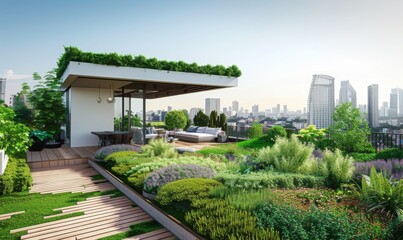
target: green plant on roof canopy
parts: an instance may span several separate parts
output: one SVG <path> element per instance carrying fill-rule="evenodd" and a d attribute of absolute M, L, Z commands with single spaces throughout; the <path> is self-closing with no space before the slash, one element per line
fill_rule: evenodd
<path fill-rule="evenodd" d="M 97 64 L 119 66 L 142 68 L 147 68 L 161 70 L 176 71 L 206 74 L 235 77 L 240 77 L 242 73 L 236 65 L 229 66 L 227 68 L 221 65 L 214 66 L 210 65 L 199 66 L 198 64 L 194 63 L 189 64 L 182 61 L 174 62 L 176 61 L 171 61 L 159 60 L 155 58 L 147 58 L 141 55 L 136 56 L 130 55 L 120 55 L 116 53 L 100 53 L 84 52 L 76 47 L 70 46 L 64 47 L 65 51 L 59 59 L 58 61 L 57 78 L 60 78 L 66 69 L 70 61 L 83 62 Z"/>

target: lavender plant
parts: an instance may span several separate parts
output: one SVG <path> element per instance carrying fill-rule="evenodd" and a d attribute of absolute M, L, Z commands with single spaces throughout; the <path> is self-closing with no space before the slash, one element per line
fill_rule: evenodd
<path fill-rule="evenodd" d="M 103 147 L 98 150 L 95 154 L 95 158 L 100 160 L 104 160 L 105 158 L 106 157 L 113 153 L 117 152 L 126 151 L 134 151 L 138 150 L 138 148 L 132 145 L 122 144 L 118 145 L 112 145 Z"/>
<path fill-rule="evenodd" d="M 204 178 L 211 179 L 216 173 L 210 168 L 193 164 L 184 164 L 180 165 L 178 164 L 176 165 L 171 165 L 157 170 L 149 174 L 144 182 L 144 191 L 149 193 L 156 194 L 159 188 L 166 184 L 177 180 L 189 178 Z"/>
<path fill-rule="evenodd" d="M 363 175 L 369 175 L 371 167 L 374 166 L 377 172 L 382 172 L 387 178 L 391 178 L 397 180 L 403 179 L 403 159 L 393 159 L 391 160 L 377 160 L 369 162 L 356 162 L 354 163 L 355 167 L 355 170 L 354 175 L 356 179 L 361 179 L 362 174 Z"/>

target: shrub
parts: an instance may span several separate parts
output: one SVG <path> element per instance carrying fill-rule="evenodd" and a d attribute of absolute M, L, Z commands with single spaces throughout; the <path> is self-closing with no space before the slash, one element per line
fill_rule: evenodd
<path fill-rule="evenodd" d="M 187 117 L 183 111 L 179 110 L 175 110 L 168 112 L 165 117 L 165 124 L 168 130 L 177 129 L 182 129 L 186 126 L 187 122 Z"/>
<path fill-rule="evenodd" d="M 144 185 L 144 181 L 148 174 L 147 172 L 143 173 L 134 173 L 130 175 L 127 179 L 128 183 L 136 190 L 139 192 L 142 192 Z"/>
<path fill-rule="evenodd" d="M 394 216 L 403 215 L 403 179 L 397 182 L 391 182 L 386 178 L 384 177 L 382 173 L 377 173 L 374 167 L 372 167 L 370 172 L 370 176 L 363 176 L 362 180 L 361 197 L 363 201 L 368 207 L 369 211 L 376 211 L 385 212 Z"/>
<path fill-rule="evenodd" d="M 144 172 L 148 173 L 160 168 L 168 166 L 174 164 L 194 164 L 208 167 L 218 172 L 224 170 L 227 164 L 220 162 L 214 161 L 209 158 L 193 156 L 183 156 L 175 159 L 171 158 L 164 158 L 156 159 L 150 162 L 146 163 L 140 164 L 131 168 L 130 170 L 126 172 L 126 176 L 135 173 L 144 173 Z"/>
<path fill-rule="evenodd" d="M 372 166 L 375 167 L 376 171 L 378 172 L 382 172 L 385 177 L 395 179 L 402 179 L 403 177 L 403 159 L 399 160 L 398 159 L 395 159 L 391 160 L 379 160 L 367 162 L 356 162 L 354 163 L 355 169 L 355 173 L 354 171 L 355 178 L 357 178 L 361 180 L 361 176 L 364 175 L 368 175 L 370 174 L 370 170 Z"/>
<path fill-rule="evenodd" d="M 270 142 L 269 142 L 267 137 L 266 136 L 262 136 L 262 137 L 254 139 L 251 139 L 239 142 L 236 143 L 236 146 L 243 148 L 247 148 L 258 149 L 269 146 L 270 146 L 274 145 Z"/>
<path fill-rule="evenodd" d="M 144 182 L 144 191 L 155 194 L 159 188 L 168 183 L 182 179 L 189 178 L 206 178 L 210 179 L 216 174 L 213 170 L 207 167 L 193 164 L 184 164 L 180 165 L 171 165 L 164 168 L 161 168 L 153 172 L 148 175 Z"/>
<path fill-rule="evenodd" d="M 287 133 L 285 129 L 281 126 L 272 126 L 268 131 L 267 135 L 268 141 L 272 143 L 276 142 L 276 139 L 279 138 L 285 138 L 287 137 Z"/>
<path fill-rule="evenodd" d="M 192 210 L 185 215 L 186 222 L 190 225 L 199 233 L 205 236 L 209 239 L 254 239 L 258 240 L 263 239 L 280 239 L 278 232 L 271 229 L 261 229 L 256 226 L 256 218 L 246 211 L 238 210 L 228 205 L 228 203 L 222 200 L 206 199 L 196 199 L 192 204 Z"/>
<path fill-rule="evenodd" d="M 204 111 L 200 110 L 199 110 L 193 119 L 193 122 L 195 126 L 208 126 L 209 124 L 209 116 L 202 112 Z"/>
<path fill-rule="evenodd" d="M 269 172 L 253 172 L 248 174 L 230 173 L 226 173 L 222 172 L 224 173 L 219 173 L 213 178 L 222 183 L 226 186 L 233 189 L 239 188 L 240 189 L 250 189 L 273 188 L 284 188 L 307 187 L 320 187 L 324 186 L 325 181 L 325 177 L 320 177 L 308 175 L 296 174 L 283 173 Z"/>
<path fill-rule="evenodd" d="M 95 158 L 100 160 L 104 160 L 105 158 L 106 157 L 113 153 L 117 152 L 128 151 L 136 151 L 137 149 L 138 148 L 132 145 L 122 144 L 118 145 L 112 145 L 103 147 L 98 150 L 97 151 L 95 154 Z"/>
<path fill-rule="evenodd" d="M 379 229 L 368 227 L 369 223 L 362 219 L 349 221 L 347 214 L 341 213 L 337 215 L 328 211 L 319 211 L 316 207 L 312 207 L 309 211 L 294 209 L 296 208 L 283 205 L 277 205 L 269 203 L 267 204 L 262 204 L 257 206 L 253 212 L 257 219 L 257 225 L 262 228 L 274 228 L 280 232 L 280 236 L 284 239 L 369 239 L 380 239 Z"/>
<path fill-rule="evenodd" d="M 135 155 L 135 156 L 136 157 L 129 161 L 131 162 L 125 162 L 119 163 L 112 167 L 112 171 L 118 175 L 123 175 L 133 167 L 134 167 L 140 164 L 147 163 L 152 161 L 152 159 L 148 158 L 142 158 L 138 156 L 140 155 Z"/>
<path fill-rule="evenodd" d="M 300 168 L 310 159 L 314 148 L 313 145 L 306 145 L 300 142 L 296 136 L 292 135 L 290 139 L 282 138 L 278 138 L 276 143 L 271 147 L 264 148 L 259 151 L 256 161 L 264 166 L 271 166 L 278 171 L 296 173 L 300 172 Z"/>
<path fill-rule="evenodd" d="M 325 150 L 323 158 L 324 163 L 326 166 L 328 175 L 326 181 L 327 186 L 334 188 L 338 188 L 341 184 L 346 183 L 352 179 L 354 171 L 354 167 L 353 163 L 354 161 L 350 156 L 344 157 L 340 150 L 336 149 L 336 151 L 332 152 L 328 150 Z"/>
<path fill-rule="evenodd" d="M 263 131 L 262 124 L 255 123 L 249 128 L 248 133 L 248 137 L 251 139 L 258 138 L 262 136 L 263 136 Z"/>
<path fill-rule="evenodd" d="M 387 239 L 403 240 L 403 215 L 402 215 L 400 216 L 399 216 L 392 222 L 388 228 L 387 233 Z"/>
<path fill-rule="evenodd" d="M 377 158 L 377 154 L 375 153 L 351 153 L 350 156 L 357 162 L 362 162 L 375 160 Z"/>
<path fill-rule="evenodd" d="M 208 179 L 192 178 L 184 179 L 169 183 L 161 187 L 157 193 L 156 200 L 159 204 L 164 205 L 169 205 L 175 202 L 186 202 L 190 203 L 194 199 L 201 198 L 205 198 L 209 196 L 209 192 L 215 187 L 222 184 L 216 181 L 217 180 Z"/>
<path fill-rule="evenodd" d="M 299 134 L 297 135 L 300 140 L 304 143 L 311 143 L 315 145 L 316 146 L 318 142 L 319 141 L 325 137 L 325 129 L 316 129 L 316 126 L 314 125 L 309 125 L 309 126 L 305 128 L 300 130 Z"/>
<path fill-rule="evenodd" d="M 381 151 L 376 154 L 376 159 L 403 159 L 403 150 L 401 149 L 393 148 L 389 148 Z"/>
<path fill-rule="evenodd" d="M 0 178 L 0 194 L 8 194 L 14 192 L 19 192 L 27 190 L 32 184 L 32 177 L 30 173 L 30 170 L 24 159 L 16 159 L 11 157 L 7 165 L 6 169 L 4 173 Z"/>
<path fill-rule="evenodd" d="M 152 157 L 153 157 L 173 158 L 177 157 L 177 153 L 171 144 L 168 143 L 162 139 L 151 139 L 148 144 L 142 147 L 142 152 L 145 156 Z"/>
<path fill-rule="evenodd" d="M 138 154 L 138 152 L 134 151 L 124 151 L 120 152 L 116 152 L 109 155 L 104 159 L 105 161 L 113 165 L 121 163 L 127 163 L 133 160 Z"/>

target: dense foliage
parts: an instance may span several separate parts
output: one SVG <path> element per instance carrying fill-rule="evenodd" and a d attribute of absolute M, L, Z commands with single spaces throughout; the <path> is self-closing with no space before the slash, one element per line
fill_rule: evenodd
<path fill-rule="evenodd" d="M 117 132 L 117 130 L 122 130 L 122 131 L 128 130 L 130 131 L 129 127 L 128 129 L 129 123 L 129 116 L 127 113 L 123 118 L 121 117 L 115 117 L 114 120 L 114 128 Z M 130 126 L 139 127 L 143 126 L 142 125 L 142 120 L 137 114 L 133 115 L 133 113 L 130 117 L 130 122 L 131 122 Z M 122 122 L 123 120 L 123 130 L 122 129 Z"/>
<path fill-rule="evenodd" d="M 165 117 L 165 124 L 168 130 L 179 129 L 183 129 L 187 124 L 187 120 L 188 118 L 182 110 L 174 110 L 169 112 L 168 112 Z"/>
<path fill-rule="evenodd" d="M 336 149 L 336 151 L 334 152 L 327 150 L 324 152 L 323 161 L 326 166 L 327 170 L 327 186 L 337 189 L 341 186 L 341 184 L 349 182 L 352 179 L 354 171 L 354 166 L 353 164 L 354 160 L 350 157 L 344 157 L 340 150 Z"/>
<path fill-rule="evenodd" d="M 134 151 L 118 151 L 120 152 L 115 152 L 107 156 L 104 160 L 110 164 L 113 165 L 123 163 L 129 163 L 133 161 L 136 156 L 138 156 L 138 152 Z"/>
<path fill-rule="evenodd" d="M 135 146 L 126 144 L 122 144 L 118 145 L 111 145 L 100 148 L 95 154 L 95 158 L 101 160 L 106 159 L 104 158 L 108 156 L 111 154 L 116 152 L 127 151 L 135 151 L 138 149 Z"/>
<path fill-rule="evenodd" d="M 176 181 L 181 179 L 192 178 L 204 178 L 211 179 L 216 173 L 211 169 L 207 167 L 193 164 L 183 164 L 179 165 L 170 165 L 166 167 L 158 169 L 154 171 L 148 175 L 144 182 L 144 190 L 149 193 L 157 193 L 158 189 L 164 185 L 170 182 Z"/>
<path fill-rule="evenodd" d="M 205 114 L 204 114 L 202 110 L 199 110 L 193 119 L 193 122 L 195 126 L 208 126 L 209 124 L 209 116 Z"/>
<path fill-rule="evenodd" d="M 355 172 L 354 172 L 356 180 L 357 179 L 361 179 L 362 174 L 363 175 L 370 175 L 370 170 L 373 166 L 378 172 L 382 172 L 385 177 L 389 179 L 403 179 L 403 159 L 395 159 L 391 160 L 381 160 L 362 162 L 356 162 L 354 163 L 355 167 Z"/>
<path fill-rule="evenodd" d="M 218 112 L 214 110 L 210 112 L 209 122 L 208 126 L 212 128 L 216 128 L 218 125 Z"/>
<path fill-rule="evenodd" d="M 286 131 L 282 126 L 277 126 L 277 125 L 272 127 L 268 130 L 267 137 L 268 141 L 271 143 L 277 142 L 276 141 L 276 139 L 279 138 L 285 138 L 287 136 L 287 132 Z"/>
<path fill-rule="evenodd" d="M 347 102 L 337 106 L 337 107 L 333 115 L 333 123 L 329 126 L 328 131 L 330 139 L 334 142 L 336 147 L 343 151 L 348 153 L 355 152 L 364 152 L 373 151 L 371 145 L 368 141 L 369 128 L 367 120 L 363 117 L 362 117 L 358 108 L 353 108 L 351 102 Z"/>
<path fill-rule="evenodd" d="M 189 64 L 182 61 L 175 62 L 171 61 L 159 60 L 155 58 L 147 58 L 141 55 L 136 56 L 130 55 L 119 55 L 116 53 L 100 53 L 84 52 L 76 47 L 71 46 L 65 47 L 65 51 L 59 59 L 58 61 L 57 78 L 60 78 L 66 69 L 70 61 L 83 62 L 106 65 L 120 66 L 142 68 L 147 68 L 160 70 L 175 71 L 187 72 L 234 77 L 241 77 L 241 72 L 237 66 L 235 65 L 225 68 L 224 66 L 220 65 L 213 66 L 209 65 L 200 66 L 195 63 Z"/>
<path fill-rule="evenodd" d="M 325 129 L 316 129 L 316 126 L 314 125 L 309 125 L 309 126 L 305 128 L 300 130 L 299 134 L 297 135 L 298 137 L 302 142 L 307 144 L 310 143 L 315 144 L 313 145 L 317 146 L 319 141 L 321 140 L 326 136 Z"/>
<path fill-rule="evenodd" d="M 249 140 L 250 139 L 259 138 L 263 136 L 263 129 L 262 124 L 256 123 L 255 123 L 249 128 L 248 133 Z"/>
<path fill-rule="evenodd" d="M 12 156 L 18 156 L 25 153 L 31 143 L 29 139 L 29 128 L 22 124 L 14 122 L 14 117 L 15 115 L 13 110 L 5 105 L 0 103 L 0 149 L 4 149 L 7 155 Z"/>
<path fill-rule="evenodd" d="M 0 195 L 4 194 L 8 194 L 14 192 L 19 192 L 27 190 L 32 184 L 32 178 L 30 173 L 30 169 L 26 163 L 25 159 L 20 159 L 11 157 L 8 163 L 4 174 L 0 176 Z"/>
<path fill-rule="evenodd" d="M 148 144 L 142 147 L 141 150 L 144 155 L 148 157 L 153 157 L 172 158 L 177 157 L 177 153 L 171 144 L 167 143 L 164 139 L 153 139 L 148 142 Z"/>
<path fill-rule="evenodd" d="M 219 127 L 224 131 L 226 132 L 227 131 L 227 127 L 226 116 L 224 113 L 221 113 L 218 117 L 217 123 L 217 127 Z"/>
<path fill-rule="evenodd" d="M 28 98 L 31 91 L 29 85 L 28 87 L 27 83 L 23 83 L 22 86 L 22 91 L 16 94 L 15 98 L 14 99 L 12 107 L 15 113 L 14 121 L 18 123 L 24 124 L 25 126 L 32 127 L 34 122 L 34 113 L 32 109 L 28 107 L 28 103 L 26 101 L 27 97 Z"/>

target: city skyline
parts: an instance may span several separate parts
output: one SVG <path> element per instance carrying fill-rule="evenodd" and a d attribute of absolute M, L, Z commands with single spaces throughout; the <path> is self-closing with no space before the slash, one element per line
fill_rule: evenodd
<path fill-rule="evenodd" d="M 63 51 L 63 46 L 73 45 L 87 51 L 142 55 L 176 61 L 196 62 L 200 64 L 221 64 L 227 66 L 235 64 L 243 71 L 238 88 L 210 91 L 164 99 L 160 101 L 147 101 L 149 109 L 162 109 L 167 105 L 179 108 L 203 107 L 204 98 L 221 98 L 221 106 L 230 106 L 235 97 L 240 104 L 250 109 L 252 105 L 258 104 L 260 109 L 270 109 L 278 103 L 292 109 L 303 109 L 306 104 L 312 74 L 326 74 L 336 78 L 335 88 L 339 89 L 340 80 L 349 80 L 357 92 L 357 104 L 367 104 L 367 86 L 375 83 L 379 84 L 379 102 L 389 101 L 390 89 L 401 87 L 403 73 L 398 70 L 403 62 L 403 31 L 399 25 L 403 18 L 399 11 L 403 6 L 401 1 L 390 1 L 380 4 L 376 1 L 349 1 L 325 2 L 309 1 L 288 3 L 281 1 L 264 2 L 252 1 L 247 3 L 228 1 L 187 2 L 183 1 L 138 3 L 127 1 L 116 4 L 106 1 L 92 1 L 80 2 L 78 6 L 69 2 L 42 1 L 42 5 L 28 1 L 0 2 L 1 9 L 9 9 L 0 15 L 0 24 L 6 35 L 0 41 L 0 77 L 7 77 L 9 89 L 19 89 L 22 82 L 27 81 L 32 85 L 31 74 L 36 71 L 43 75 L 56 66 L 57 59 Z M 64 13 L 69 13 L 69 17 L 61 18 Z M 47 16 L 36 13 L 46 12 Z"/>

